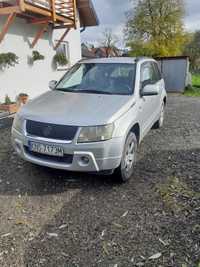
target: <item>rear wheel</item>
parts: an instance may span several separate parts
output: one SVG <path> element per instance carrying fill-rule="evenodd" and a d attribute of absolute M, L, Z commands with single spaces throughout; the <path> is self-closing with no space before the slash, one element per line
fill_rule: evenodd
<path fill-rule="evenodd" d="M 116 174 L 120 182 L 124 182 L 128 181 L 131 177 L 133 173 L 135 163 L 136 163 L 137 154 L 137 150 L 138 144 L 137 139 L 135 133 L 131 132 L 130 132 L 126 140 L 123 152 L 121 163 L 119 167 L 116 170 L 114 174 L 115 176 Z"/>

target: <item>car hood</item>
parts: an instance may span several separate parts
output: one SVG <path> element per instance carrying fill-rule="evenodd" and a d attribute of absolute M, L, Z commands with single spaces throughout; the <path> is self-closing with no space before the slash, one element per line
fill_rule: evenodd
<path fill-rule="evenodd" d="M 99 94 L 77 93 L 66 92 L 58 91 L 50 91 L 30 101 L 21 109 L 20 114 L 26 119 L 34 120 L 44 122 L 59 124 L 82 126 L 102 125 L 113 122 L 130 108 L 135 102 L 134 96 L 111 95 Z"/>

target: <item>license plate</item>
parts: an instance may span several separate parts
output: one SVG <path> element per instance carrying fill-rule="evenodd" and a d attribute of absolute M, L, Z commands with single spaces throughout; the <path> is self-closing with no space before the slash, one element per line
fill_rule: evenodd
<path fill-rule="evenodd" d="M 30 142 L 29 145 L 29 150 L 35 152 L 47 155 L 62 157 L 64 156 L 64 151 L 61 147 L 47 144 L 37 143 L 34 142 Z"/>

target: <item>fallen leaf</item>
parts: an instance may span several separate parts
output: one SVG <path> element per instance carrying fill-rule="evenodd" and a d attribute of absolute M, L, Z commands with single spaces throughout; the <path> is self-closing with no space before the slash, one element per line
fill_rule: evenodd
<path fill-rule="evenodd" d="M 16 225 L 28 225 L 28 222 L 26 220 L 20 219 L 16 221 L 15 224 Z"/>
<path fill-rule="evenodd" d="M 106 242 L 103 242 L 103 249 L 106 254 L 109 255 L 109 251 L 108 251 Z"/>
<path fill-rule="evenodd" d="M 61 252 L 61 254 L 65 257 L 69 257 L 69 255 L 64 252 Z"/>
<path fill-rule="evenodd" d="M 148 258 L 151 260 L 160 258 L 162 255 L 161 253 L 157 253 L 155 254 Z"/>
<path fill-rule="evenodd" d="M 119 224 L 114 222 L 113 225 L 117 227 L 118 228 L 123 228 L 123 226 Z"/>
<path fill-rule="evenodd" d="M 59 228 L 60 229 L 66 228 L 67 226 L 67 224 L 62 224 L 64 225 L 60 225 Z"/>
<path fill-rule="evenodd" d="M 104 229 L 101 234 L 101 237 L 105 236 L 105 234 L 106 230 Z"/>
<path fill-rule="evenodd" d="M 8 251 L 6 249 L 4 252 L 3 250 L 0 254 L 0 256 L 5 255 L 3 254 L 8 254 Z"/>
<path fill-rule="evenodd" d="M 133 256 L 131 259 L 131 262 L 134 262 L 135 258 Z"/>
<path fill-rule="evenodd" d="M 8 233 L 1 235 L 1 237 L 7 237 L 11 235 L 11 233 Z"/>
<path fill-rule="evenodd" d="M 46 234 L 50 237 L 58 237 L 58 234 L 56 233 L 48 233 Z"/>
<path fill-rule="evenodd" d="M 168 244 L 160 238 L 159 237 L 159 241 L 165 246 Z"/>
<path fill-rule="evenodd" d="M 128 211 L 127 211 L 120 217 L 126 217 L 128 213 Z"/>
<path fill-rule="evenodd" d="M 41 258 L 40 260 L 39 258 L 39 263 L 42 264 L 47 261 L 46 260 L 45 258 Z"/>
<path fill-rule="evenodd" d="M 136 263 L 136 265 L 137 267 L 141 267 L 145 265 L 143 262 L 140 262 Z"/>

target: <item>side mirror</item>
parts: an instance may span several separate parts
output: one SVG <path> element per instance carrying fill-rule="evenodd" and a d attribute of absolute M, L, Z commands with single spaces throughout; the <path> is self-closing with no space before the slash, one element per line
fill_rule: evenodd
<path fill-rule="evenodd" d="M 58 81 L 53 80 L 49 82 L 49 88 L 52 90 L 54 90 L 56 86 L 57 82 Z"/>
<path fill-rule="evenodd" d="M 140 94 L 142 95 L 140 96 L 152 96 L 157 95 L 159 94 L 159 90 L 157 86 L 154 84 L 146 84 L 148 85 L 144 85 L 144 86 L 141 90 Z"/>

